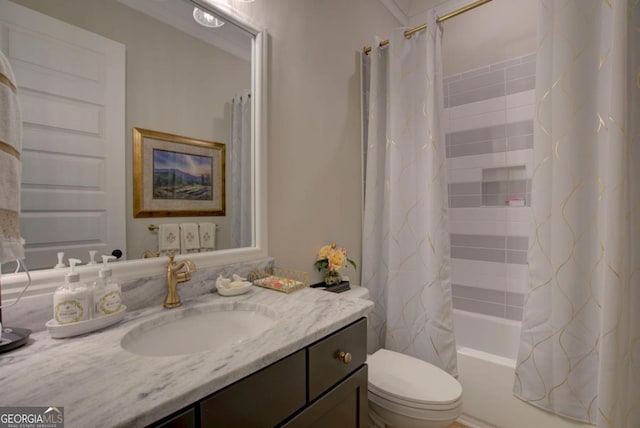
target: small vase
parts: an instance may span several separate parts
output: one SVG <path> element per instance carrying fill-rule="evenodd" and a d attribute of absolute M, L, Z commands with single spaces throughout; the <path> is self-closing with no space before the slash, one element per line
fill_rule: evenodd
<path fill-rule="evenodd" d="M 342 280 L 342 275 L 339 273 L 341 272 L 328 270 L 327 271 L 324 276 L 324 281 L 326 285 L 333 285 L 340 284 Z"/>

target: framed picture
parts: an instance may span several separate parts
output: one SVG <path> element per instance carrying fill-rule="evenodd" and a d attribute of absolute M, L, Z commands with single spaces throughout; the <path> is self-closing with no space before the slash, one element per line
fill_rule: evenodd
<path fill-rule="evenodd" d="M 134 196 L 133 200 L 134 214 L 136 218 L 152 217 L 221 216 L 225 215 L 225 145 L 221 143 L 196 139 L 139 128 L 133 128 L 133 184 Z"/>

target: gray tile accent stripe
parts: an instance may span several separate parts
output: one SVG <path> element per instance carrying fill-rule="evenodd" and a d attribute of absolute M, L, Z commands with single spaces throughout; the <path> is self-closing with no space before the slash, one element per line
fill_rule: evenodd
<path fill-rule="evenodd" d="M 533 120 L 528 120 L 487 127 L 455 132 L 446 134 L 445 139 L 446 143 L 446 156 L 449 158 L 491 153 L 496 153 L 533 148 Z"/>
<path fill-rule="evenodd" d="M 512 66 L 506 69 L 506 77 L 507 81 L 521 78 L 526 77 L 535 76 L 536 68 L 536 62 L 529 62 L 521 64 Z"/>
<path fill-rule="evenodd" d="M 451 234 L 450 237 L 451 246 L 458 246 L 482 248 L 505 249 L 507 248 L 507 242 L 509 238 L 517 238 L 515 237 L 511 237 L 491 235 L 482 235 L 460 234 Z M 528 237 L 521 237 L 524 239 L 528 241 Z"/>
<path fill-rule="evenodd" d="M 490 71 L 484 72 L 474 77 L 465 78 L 464 75 L 461 80 L 453 82 L 449 84 L 449 95 L 456 95 L 465 92 L 476 90 L 485 87 L 499 84 L 504 85 L 505 76 L 503 70 L 498 70 L 494 71 Z"/>
<path fill-rule="evenodd" d="M 505 318 L 517 321 L 522 321 L 523 315 L 523 308 L 519 307 L 506 306 L 506 309 Z"/>
<path fill-rule="evenodd" d="M 503 249 L 470 248 L 468 247 L 459 247 L 451 246 L 451 258 L 491 262 L 502 263 L 506 263 L 506 251 Z"/>
<path fill-rule="evenodd" d="M 507 292 L 476 287 L 467 286 L 456 284 L 452 284 L 452 298 L 453 308 L 478 313 L 520 321 L 522 320 L 523 310 L 524 295 L 519 293 Z"/>
<path fill-rule="evenodd" d="M 528 237 L 514 236 L 488 235 L 460 234 L 450 234 L 451 250 L 451 258 L 516 264 L 527 264 Z"/>
<path fill-rule="evenodd" d="M 453 309 L 459 309 L 467 311 L 504 318 L 505 316 L 505 305 L 473 300 L 466 299 L 458 297 L 452 297 Z"/>
<path fill-rule="evenodd" d="M 446 144 L 451 146 L 460 144 L 464 144 L 505 138 L 507 136 L 506 131 L 506 125 L 495 125 L 497 126 L 486 127 L 450 133 L 446 134 Z M 517 128 L 511 127 L 512 130 Z M 533 122 L 531 120 L 532 125 L 533 127 Z"/>
<path fill-rule="evenodd" d="M 527 251 L 508 250 L 507 253 L 506 262 L 512 264 L 527 264 Z"/>
<path fill-rule="evenodd" d="M 536 57 L 534 53 L 524 56 L 485 66 L 459 74 L 448 76 L 443 80 L 446 95 L 444 101 L 446 108 L 475 102 L 533 89 L 535 85 Z"/>
<path fill-rule="evenodd" d="M 507 236 L 506 239 L 507 249 L 516 250 L 524 250 L 524 251 L 528 250 L 528 237 L 514 236 Z"/>
<path fill-rule="evenodd" d="M 506 300 L 506 293 L 503 291 L 493 290 L 477 287 L 468 286 L 456 284 L 452 284 L 452 293 L 453 297 L 458 297 L 467 299 L 476 300 L 501 304 L 505 304 Z"/>
<path fill-rule="evenodd" d="M 524 180 L 510 180 L 483 182 L 473 182 L 453 183 L 448 185 L 449 199 L 449 208 L 464 208 L 488 206 L 505 206 L 507 198 L 516 197 L 525 199 L 525 206 L 531 206 L 531 179 Z"/>
<path fill-rule="evenodd" d="M 449 195 L 478 195 L 482 194 L 482 182 L 464 182 L 462 183 L 452 183 L 448 185 L 448 189 Z"/>
<path fill-rule="evenodd" d="M 482 195 L 470 195 L 466 196 L 449 196 L 449 208 L 467 208 L 478 207 L 482 206 Z"/>
<path fill-rule="evenodd" d="M 523 307 L 524 303 L 524 294 L 519 293 L 507 292 L 506 295 L 506 304 L 510 306 Z"/>
<path fill-rule="evenodd" d="M 501 153 L 507 151 L 507 143 L 505 139 L 497 140 L 458 145 L 448 147 L 446 154 L 448 158 L 494 153 Z"/>

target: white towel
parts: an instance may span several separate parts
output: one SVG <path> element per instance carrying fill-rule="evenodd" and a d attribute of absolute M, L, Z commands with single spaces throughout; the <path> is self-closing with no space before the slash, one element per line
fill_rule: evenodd
<path fill-rule="evenodd" d="M 22 126 L 21 113 L 17 95 L 16 80 L 8 60 L 0 50 L 0 189 L 3 189 L 0 193 L 0 264 L 6 262 L 24 258 L 23 240 L 20 235 L 20 225 L 19 221 L 20 207 L 21 163 L 20 159 L 22 144 Z"/>
<path fill-rule="evenodd" d="M 199 237 L 198 224 L 194 223 L 183 223 L 180 225 L 181 233 L 181 251 L 183 254 L 187 253 L 200 252 L 200 241 Z"/>
<path fill-rule="evenodd" d="M 201 251 L 207 251 L 215 249 L 216 235 L 216 224 L 209 222 L 200 222 L 199 225 L 199 230 Z"/>
<path fill-rule="evenodd" d="M 160 224 L 158 231 L 158 250 L 161 254 L 165 255 L 172 252 L 176 254 L 180 253 L 180 233 L 178 224 Z"/>

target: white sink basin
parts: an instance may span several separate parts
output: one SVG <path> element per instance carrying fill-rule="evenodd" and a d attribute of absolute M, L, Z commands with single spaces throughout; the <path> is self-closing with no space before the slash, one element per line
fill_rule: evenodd
<path fill-rule="evenodd" d="M 127 333 L 121 340 L 122 348 L 132 353 L 144 356 L 160 357 L 182 355 L 208 351 L 213 351 L 236 344 L 259 335 L 274 326 L 276 322 L 276 314 L 267 308 L 253 304 L 236 307 L 227 305 L 210 305 L 198 308 L 182 309 L 173 309 L 154 319 L 144 322 Z"/>

